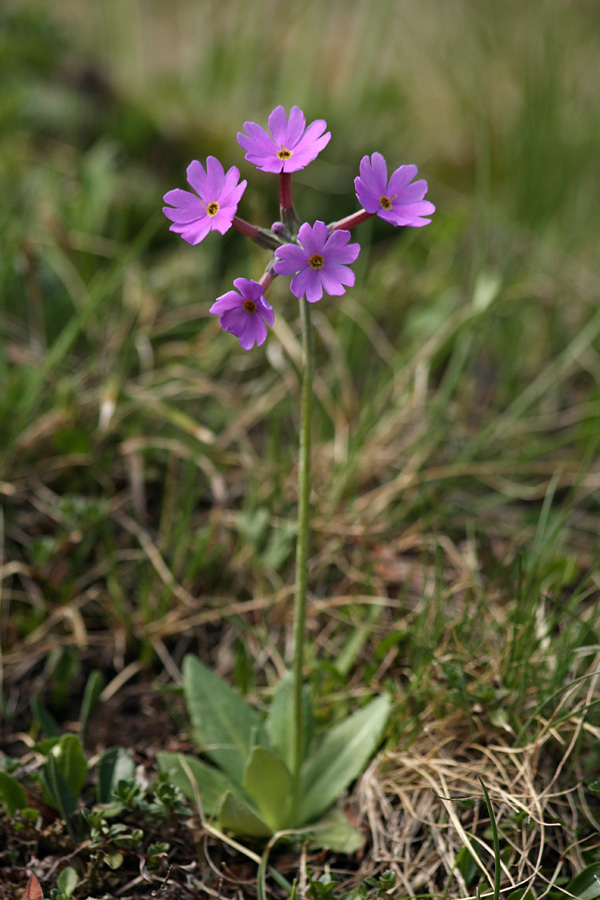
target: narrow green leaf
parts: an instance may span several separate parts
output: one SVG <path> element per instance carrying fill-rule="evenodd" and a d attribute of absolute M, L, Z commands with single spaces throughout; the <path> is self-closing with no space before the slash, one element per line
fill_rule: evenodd
<path fill-rule="evenodd" d="M 94 669 L 90 674 L 85 685 L 79 718 L 79 722 L 82 734 L 85 731 L 90 717 L 96 706 L 104 685 L 104 678 L 100 670 Z"/>
<path fill-rule="evenodd" d="M 266 732 L 259 716 L 234 690 L 206 667 L 195 656 L 187 655 L 183 664 L 183 685 L 186 702 L 193 726 L 194 737 L 201 750 L 239 785 L 241 785 L 245 766 L 254 744 L 267 745 Z"/>
<path fill-rule="evenodd" d="M 68 785 L 64 777 L 58 768 L 54 755 L 50 753 L 42 770 L 42 784 L 45 790 L 47 800 L 60 814 L 65 821 L 70 832 L 72 835 L 72 829 L 69 822 L 69 818 L 75 809 L 75 801 Z"/>
<path fill-rule="evenodd" d="M 501 879 L 501 860 L 499 836 L 494 811 L 487 788 L 483 779 L 479 777 L 480 782 L 483 790 L 490 820 L 492 831 L 494 851 L 495 870 L 494 879 L 494 892 L 493 896 L 494 900 L 499 900 Z"/>
<path fill-rule="evenodd" d="M 172 783 L 178 787 L 189 800 L 196 802 L 199 795 L 205 815 L 212 816 L 226 793 L 231 787 L 230 783 L 226 776 L 212 766 L 208 766 L 196 758 L 185 754 L 168 752 L 164 751 L 157 754 L 159 770 L 167 773 Z"/>
<path fill-rule="evenodd" d="M 534 896 L 531 890 L 526 888 L 522 888 L 512 892 L 507 896 L 506 900 L 534 900 Z M 552 894 L 548 895 L 552 897 Z"/>
<path fill-rule="evenodd" d="M 335 852 L 341 852 L 349 855 L 357 852 L 364 846 L 365 840 L 364 836 L 360 831 L 353 827 L 340 809 L 335 808 L 331 810 L 310 829 L 311 846 L 318 849 L 325 848 Z"/>
<path fill-rule="evenodd" d="M 293 787 L 292 779 L 288 769 L 282 759 L 265 749 L 257 746 L 252 753 L 245 770 L 243 785 L 250 798 L 254 801 L 262 817 L 274 832 L 290 827 L 289 819 L 291 807 Z"/>
<path fill-rule="evenodd" d="M 99 759 L 97 769 L 97 781 L 96 792 L 97 802 L 105 804 L 111 800 L 113 790 L 120 780 L 127 780 L 133 778 L 135 774 L 135 764 L 133 758 L 124 748 L 118 747 L 107 748 Z"/>
<path fill-rule="evenodd" d="M 30 699 L 30 706 L 34 719 L 39 725 L 42 731 L 49 737 L 59 737 L 61 733 L 60 727 L 48 709 L 36 696 Z"/>
<path fill-rule="evenodd" d="M 0 771 L 0 800 L 7 815 L 10 817 L 14 816 L 17 811 L 27 806 L 27 797 L 23 788 L 16 779 L 7 773 Z"/>
<path fill-rule="evenodd" d="M 382 695 L 325 733 L 320 743 L 307 759 L 301 771 L 300 807 L 298 811 L 299 824 L 304 824 L 315 819 L 328 809 L 348 786 L 361 772 L 377 747 L 388 717 L 391 703 L 389 696 Z"/>
<path fill-rule="evenodd" d="M 597 900 L 600 896 L 600 863 L 596 863 L 587 867 L 575 876 L 567 886 L 566 890 L 572 895 L 581 900 Z"/>
<path fill-rule="evenodd" d="M 56 737 L 47 738 L 36 742 L 33 749 L 37 752 L 47 757 L 54 746 L 58 744 L 60 740 L 60 736 L 54 736 Z"/>
<path fill-rule="evenodd" d="M 272 747 L 285 763 L 291 772 L 294 754 L 293 741 L 294 728 L 293 723 L 293 678 L 291 672 L 286 672 L 276 688 L 267 719 L 266 726 Z M 303 757 L 306 757 L 312 738 L 314 730 L 314 720 L 309 689 L 304 687 L 303 694 Z"/>
<path fill-rule="evenodd" d="M 218 820 L 221 828 L 242 836 L 261 838 L 267 838 L 272 835 L 272 831 L 269 827 L 250 806 L 231 791 L 227 791 L 218 813 Z"/>
<path fill-rule="evenodd" d="M 50 752 L 50 756 L 54 757 L 58 769 L 64 778 L 74 798 L 78 797 L 86 781 L 87 775 L 87 761 L 80 740 L 74 735 L 63 735 Z"/>

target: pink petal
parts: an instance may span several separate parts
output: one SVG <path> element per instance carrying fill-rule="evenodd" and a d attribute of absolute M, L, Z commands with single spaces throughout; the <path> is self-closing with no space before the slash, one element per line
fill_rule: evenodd
<path fill-rule="evenodd" d="M 219 199 L 223 202 L 227 196 L 235 190 L 240 178 L 240 173 L 238 167 L 232 166 L 227 172 L 224 177 Z"/>
<path fill-rule="evenodd" d="M 277 249 L 274 269 L 277 274 L 284 275 L 289 275 L 294 274 L 307 265 L 308 256 L 304 249 L 295 245 L 290 244 Z"/>
<path fill-rule="evenodd" d="M 355 178 L 355 188 L 357 199 L 366 212 L 375 213 L 380 209 L 380 203 L 379 198 L 381 194 L 372 189 L 367 187 L 363 181 L 359 178 Z"/>
<path fill-rule="evenodd" d="M 398 193 L 417 175 L 418 170 L 416 165 L 409 164 L 401 166 L 393 172 L 389 180 L 388 189 L 392 195 Z"/>
<path fill-rule="evenodd" d="M 193 160 L 186 169 L 186 177 L 188 182 L 199 195 L 201 197 L 205 200 L 205 191 L 207 183 L 207 176 L 203 166 L 198 160 Z"/>
<path fill-rule="evenodd" d="M 357 243 L 353 243 L 345 246 L 331 248 L 327 247 L 326 256 L 327 263 L 336 264 L 342 264 L 346 265 L 354 262 L 357 258 L 360 252 L 360 245 Z"/>
<path fill-rule="evenodd" d="M 171 225 L 170 230 L 181 234 L 182 238 L 191 245 L 195 245 L 199 243 L 207 236 L 211 229 L 210 221 L 208 217 L 202 221 L 198 221 L 191 225 Z"/>
<path fill-rule="evenodd" d="M 352 286 L 355 282 L 355 274 L 350 268 L 340 265 L 335 265 L 331 266 L 327 266 L 320 272 L 324 290 L 331 295 L 340 295 L 346 292 L 343 285 Z"/>
<path fill-rule="evenodd" d="M 305 130 L 306 122 L 304 114 L 297 106 L 293 106 L 290 111 L 289 119 L 287 127 L 286 139 L 288 148 L 294 148 L 299 139 L 301 138 Z"/>
<path fill-rule="evenodd" d="M 238 335 L 241 347 L 247 350 L 251 349 L 255 343 L 258 347 L 263 344 L 267 336 L 267 327 L 260 315 L 256 314 L 246 314 L 246 322 L 242 334 Z"/>
<path fill-rule="evenodd" d="M 209 313 L 213 315 L 221 315 L 228 311 L 238 308 L 242 302 L 242 299 L 237 291 L 232 290 L 218 297 L 209 309 Z"/>
<path fill-rule="evenodd" d="M 202 199 L 209 200 L 219 197 L 224 181 L 225 176 L 223 166 L 215 157 L 209 156 L 207 159 L 207 171 L 206 188 L 207 196 Z"/>
<path fill-rule="evenodd" d="M 322 298 L 323 294 L 323 289 L 321 277 L 321 271 L 317 271 L 309 269 L 305 270 L 307 274 L 305 292 L 306 300 L 311 303 L 316 302 Z"/>
<path fill-rule="evenodd" d="M 218 215 L 212 218 L 211 226 L 212 230 L 214 230 L 223 235 L 231 228 L 232 223 L 232 219 L 225 216 L 220 213 Z"/>
<path fill-rule="evenodd" d="M 393 200 L 393 204 L 397 205 L 409 203 L 422 200 L 427 191 L 428 186 L 426 180 L 418 180 L 404 187 L 399 194 L 398 198 Z"/>
<path fill-rule="evenodd" d="M 174 209 L 170 207 L 163 207 L 163 212 L 168 219 L 177 224 L 187 224 L 203 218 L 206 216 L 206 211 L 204 207 L 196 208 L 192 208 Z"/>
<path fill-rule="evenodd" d="M 295 154 L 303 152 L 308 149 L 313 147 L 316 142 L 322 142 L 323 148 L 329 142 L 331 135 L 329 132 L 321 137 L 320 137 L 327 126 L 325 120 L 316 120 L 309 126 L 293 148 Z"/>
<path fill-rule="evenodd" d="M 164 202 L 175 207 L 182 207 L 201 206 L 202 204 L 198 196 L 186 190 L 180 189 L 175 189 L 166 193 L 163 198 Z"/>
<path fill-rule="evenodd" d="M 284 107 L 280 105 L 272 111 L 268 118 L 268 125 L 275 144 L 278 149 L 280 144 L 286 145 L 288 123 Z"/>

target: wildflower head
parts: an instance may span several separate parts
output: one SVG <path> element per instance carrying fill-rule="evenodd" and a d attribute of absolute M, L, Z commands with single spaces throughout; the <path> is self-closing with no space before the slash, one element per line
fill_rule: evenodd
<path fill-rule="evenodd" d="M 413 165 L 404 165 L 395 170 L 388 181 L 386 161 L 380 153 L 376 152 L 370 157 L 365 155 L 360 162 L 360 176 L 355 179 L 355 187 L 358 200 L 366 212 L 376 215 L 393 225 L 419 227 L 428 224 L 431 220 L 424 217 L 432 214 L 435 210 L 435 205 L 423 199 L 427 191 L 427 182 L 423 180 L 412 182 L 417 173 L 417 167 Z"/>
<path fill-rule="evenodd" d="M 295 244 L 288 244 L 275 250 L 274 272 L 283 275 L 293 275 L 290 287 L 295 296 L 300 297 L 305 295 L 308 302 L 315 302 L 321 299 L 324 291 L 330 295 L 342 295 L 345 291 L 345 286 L 353 286 L 356 277 L 348 264 L 355 261 L 360 251 L 359 243 L 348 244 L 351 232 L 344 230 L 339 230 L 332 233 L 322 221 L 316 221 L 313 226 L 305 223 L 300 227 L 298 235 L 299 246 Z"/>
<path fill-rule="evenodd" d="M 263 171 L 273 173 L 290 173 L 300 170 L 313 161 L 330 140 L 330 132 L 323 134 L 327 123 L 323 120 L 316 120 L 307 127 L 304 114 L 297 106 L 293 106 L 288 119 L 283 106 L 277 106 L 267 118 L 271 134 L 255 122 L 244 122 L 245 133 L 238 133 L 238 142 L 246 152 L 245 158 Z"/>
<path fill-rule="evenodd" d="M 210 314 L 220 316 L 220 325 L 227 332 L 234 334 L 238 338 L 242 349 L 250 350 L 255 344 L 259 346 L 265 341 L 267 334 L 267 324 L 272 327 L 274 320 L 274 313 L 272 308 L 265 298 L 262 287 L 258 282 L 244 278 L 236 278 L 233 283 L 236 290 L 232 290 L 218 297 L 209 310 Z"/>
<path fill-rule="evenodd" d="M 170 230 L 180 234 L 185 241 L 194 245 L 203 240 L 210 231 L 214 230 L 224 234 L 231 226 L 239 202 L 247 184 L 246 180 L 240 181 L 240 173 L 237 167 L 231 167 L 226 174 L 222 165 L 215 157 L 209 156 L 206 162 L 206 171 L 199 161 L 195 160 L 188 166 L 186 174 L 188 182 L 196 193 L 180 189 L 171 190 L 164 195 L 164 201 L 168 206 L 163 207 L 163 212 L 172 222 Z"/>

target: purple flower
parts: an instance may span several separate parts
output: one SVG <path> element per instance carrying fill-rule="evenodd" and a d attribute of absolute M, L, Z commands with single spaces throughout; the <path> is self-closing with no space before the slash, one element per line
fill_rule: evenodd
<path fill-rule="evenodd" d="M 212 229 L 224 234 L 231 226 L 239 202 L 247 184 L 246 180 L 239 182 L 240 173 L 237 167 L 231 167 L 225 175 L 222 164 L 214 157 L 208 156 L 206 163 L 206 172 L 200 162 L 196 160 L 192 161 L 186 171 L 187 181 L 198 195 L 182 189 L 174 189 L 164 195 L 164 202 L 171 205 L 162 208 L 164 213 L 173 223 L 169 230 L 180 234 L 184 240 L 193 245 L 201 242 Z"/>
<path fill-rule="evenodd" d="M 288 121 L 284 107 L 280 105 L 273 110 L 268 119 L 271 135 L 255 122 L 244 122 L 244 128 L 247 134 L 238 133 L 238 142 L 246 152 L 245 159 L 263 171 L 273 173 L 290 173 L 300 170 L 313 161 L 330 140 L 330 132 L 322 134 L 326 127 L 325 120 L 315 120 L 306 128 L 305 114 L 296 106 L 292 106 Z"/>
<path fill-rule="evenodd" d="M 275 250 L 274 272 L 283 275 L 294 275 L 291 282 L 291 291 L 299 298 L 305 295 L 308 302 L 312 303 L 321 299 L 324 290 L 328 295 L 341 295 L 345 293 L 345 286 L 353 286 L 356 277 L 347 264 L 355 262 L 361 248 L 358 243 L 348 244 L 350 232 L 346 230 L 339 230 L 330 234 L 326 225 L 321 221 L 316 221 L 313 227 L 306 222 L 299 228 L 298 239 L 301 245 L 287 244 Z"/>
<path fill-rule="evenodd" d="M 227 332 L 234 334 L 239 340 L 241 347 L 247 350 L 251 349 L 254 345 L 260 346 L 265 341 L 267 334 L 267 323 L 272 327 L 274 320 L 274 313 L 272 308 L 265 298 L 262 287 L 258 282 L 244 278 L 236 278 L 233 283 L 237 290 L 232 290 L 218 297 L 209 310 L 210 314 L 220 316 L 220 326 Z"/>
<path fill-rule="evenodd" d="M 421 217 L 431 215 L 435 210 L 435 205 L 423 199 L 427 191 L 427 183 L 424 179 L 409 184 L 417 173 L 417 167 L 413 165 L 404 165 L 395 170 L 388 181 L 386 161 L 380 153 L 374 152 L 370 160 L 367 155 L 362 158 L 360 165 L 360 177 L 355 178 L 355 187 L 358 200 L 367 213 L 375 214 L 395 226 L 405 226 L 420 227 L 427 224 L 432 220 Z"/>

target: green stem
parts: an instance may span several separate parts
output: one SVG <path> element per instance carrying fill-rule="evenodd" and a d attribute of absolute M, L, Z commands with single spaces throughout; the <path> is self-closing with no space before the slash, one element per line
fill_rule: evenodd
<path fill-rule="evenodd" d="M 294 624 L 293 691 L 293 741 L 294 755 L 293 760 L 294 800 L 298 798 L 299 775 L 303 759 L 304 729 L 303 702 L 303 657 L 306 614 L 308 558 L 309 548 L 310 487 L 310 464 L 313 378 L 314 361 L 312 327 L 309 303 L 301 297 L 300 305 L 303 345 L 303 366 L 299 454 L 297 536 Z"/>

